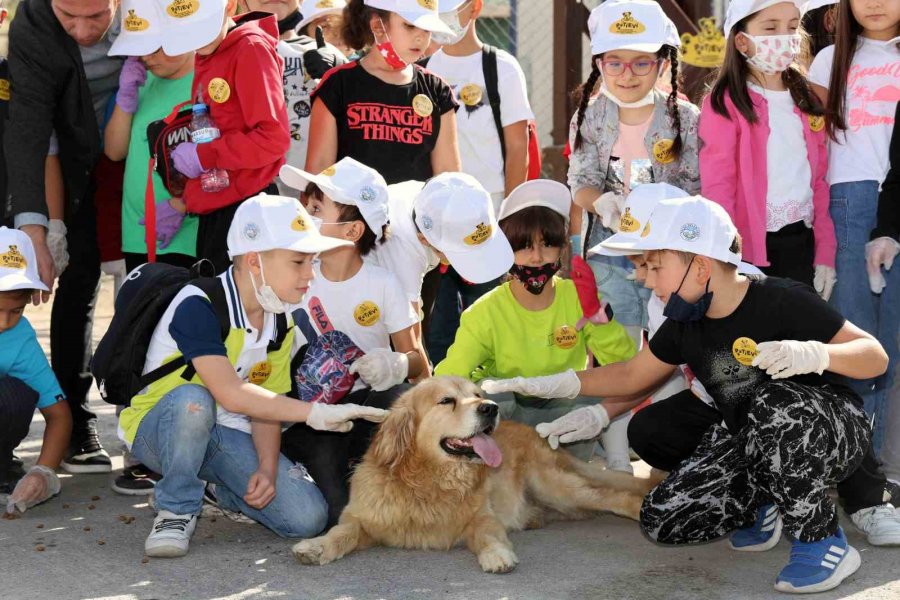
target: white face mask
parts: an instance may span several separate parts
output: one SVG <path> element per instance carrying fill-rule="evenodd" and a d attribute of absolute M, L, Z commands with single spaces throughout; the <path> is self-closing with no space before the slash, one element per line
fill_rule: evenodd
<path fill-rule="evenodd" d="M 287 308 L 271 287 L 266 284 L 262 260 L 260 256 L 260 268 L 262 285 L 258 287 L 251 271 L 250 275 L 251 283 L 253 287 L 256 299 L 265 312 L 276 314 L 285 313 Z"/>
<path fill-rule="evenodd" d="M 607 87 L 604 81 L 602 81 L 599 90 L 601 94 L 609 99 L 620 108 L 639 108 L 654 104 L 655 100 L 654 95 L 655 84 L 650 90 L 648 94 L 643 98 L 633 102 L 625 102 L 616 97 Z"/>
<path fill-rule="evenodd" d="M 448 13 L 440 14 L 439 17 L 448 27 L 452 33 L 448 34 L 437 32 L 432 32 L 431 36 L 433 41 L 441 46 L 448 45 L 454 45 L 460 42 L 466 35 L 472 23 L 471 18 L 464 27 L 459 24 L 459 14 L 462 9 Z"/>
<path fill-rule="evenodd" d="M 750 57 L 741 52 L 751 67 L 765 74 L 770 75 L 785 71 L 792 63 L 799 52 L 801 44 L 801 36 L 797 34 L 765 36 L 755 36 L 742 32 L 742 34 L 754 44 L 755 50 L 754 56 Z"/>

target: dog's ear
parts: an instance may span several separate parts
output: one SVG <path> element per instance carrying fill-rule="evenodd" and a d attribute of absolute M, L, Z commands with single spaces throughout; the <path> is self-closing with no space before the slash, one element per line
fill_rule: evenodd
<path fill-rule="evenodd" d="M 392 470 L 399 464 L 403 457 L 411 448 L 415 431 L 415 417 L 414 412 L 410 407 L 396 406 L 389 411 L 388 417 L 381 424 L 372 444 L 373 457 L 375 464 Z"/>

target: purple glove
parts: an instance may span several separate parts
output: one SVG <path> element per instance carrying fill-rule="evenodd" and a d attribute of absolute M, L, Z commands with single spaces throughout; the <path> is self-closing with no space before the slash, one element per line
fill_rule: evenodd
<path fill-rule="evenodd" d="M 165 249 L 171 242 L 179 230 L 184 219 L 185 215 L 179 212 L 170 204 L 169 200 L 162 200 L 156 204 L 156 240 L 158 241 L 160 249 Z M 144 226 L 146 222 L 143 216 L 138 222 L 139 225 Z"/>
<path fill-rule="evenodd" d="M 124 111 L 131 114 L 135 113 L 138 107 L 138 88 L 145 84 L 147 73 L 146 66 L 138 57 L 129 57 L 124 63 L 121 70 L 119 80 L 119 88 L 116 97 L 116 104 Z"/>
<path fill-rule="evenodd" d="M 199 177 L 204 171 L 197 152 L 197 145 L 192 142 L 183 142 L 174 149 L 171 154 L 173 163 L 176 169 L 190 179 Z"/>

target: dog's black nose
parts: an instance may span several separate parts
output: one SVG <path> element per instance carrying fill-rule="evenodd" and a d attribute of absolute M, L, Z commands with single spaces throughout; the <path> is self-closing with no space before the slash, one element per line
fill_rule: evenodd
<path fill-rule="evenodd" d="M 497 416 L 499 409 L 498 405 L 492 402 L 484 402 L 479 405 L 477 409 L 478 413 L 482 414 L 490 418 L 493 418 Z"/>

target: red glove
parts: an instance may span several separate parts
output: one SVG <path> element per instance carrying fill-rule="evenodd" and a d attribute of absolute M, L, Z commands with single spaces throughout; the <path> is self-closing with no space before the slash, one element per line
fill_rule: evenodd
<path fill-rule="evenodd" d="M 609 323 L 611 317 L 607 313 L 608 303 L 600 300 L 597 289 L 596 280 L 591 268 L 581 256 L 575 255 L 572 259 L 570 274 L 575 285 L 584 316 L 576 323 L 576 329 L 581 330 L 588 321 L 596 325 Z"/>

